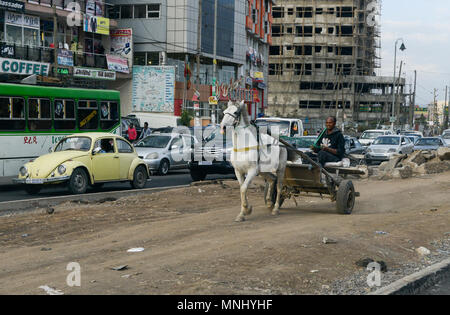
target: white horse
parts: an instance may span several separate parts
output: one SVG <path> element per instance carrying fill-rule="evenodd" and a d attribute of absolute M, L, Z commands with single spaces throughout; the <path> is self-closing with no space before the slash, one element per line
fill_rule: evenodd
<path fill-rule="evenodd" d="M 221 123 L 221 129 L 224 134 L 226 127 L 234 127 L 232 132 L 233 142 L 233 150 L 231 156 L 231 161 L 241 188 L 241 211 L 235 222 L 241 222 L 245 221 L 245 216 L 251 215 L 252 209 L 248 202 L 247 193 L 249 186 L 256 176 L 260 175 L 265 178 L 269 185 L 267 200 L 269 200 L 269 208 L 274 216 L 279 215 L 280 203 L 286 166 L 288 155 L 287 149 L 280 146 L 277 140 L 265 134 L 261 134 L 258 140 L 258 133 L 256 129 L 250 122 L 246 105 L 243 101 L 237 106 L 230 101 L 228 107 L 224 112 L 224 117 Z M 276 203 L 272 204 L 272 196 L 275 183 L 277 184 L 277 194 Z"/>

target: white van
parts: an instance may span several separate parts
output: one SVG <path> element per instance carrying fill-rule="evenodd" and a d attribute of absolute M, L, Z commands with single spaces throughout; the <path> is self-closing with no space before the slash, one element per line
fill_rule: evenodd
<path fill-rule="evenodd" d="M 149 125 L 149 129 L 155 129 L 169 127 L 177 127 L 181 125 L 181 118 L 177 116 L 149 113 L 137 112 L 133 112 L 127 117 L 135 117 L 139 119 L 142 127 L 146 121 Z"/>
<path fill-rule="evenodd" d="M 269 118 L 260 118 L 256 120 L 257 127 L 268 126 L 270 131 L 271 127 L 275 126 L 280 128 L 280 135 L 293 138 L 302 137 L 304 132 L 303 122 L 299 119 L 291 119 L 271 117 Z"/>
<path fill-rule="evenodd" d="M 363 146 L 370 146 L 377 138 L 381 136 L 392 135 L 392 134 L 391 130 L 368 130 L 364 132 L 360 138 L 359 141 Z"/>

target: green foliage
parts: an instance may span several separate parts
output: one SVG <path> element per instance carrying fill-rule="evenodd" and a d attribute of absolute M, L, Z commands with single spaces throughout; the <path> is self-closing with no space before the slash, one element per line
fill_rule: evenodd
<path fill-rule="evenodd" d="M 183 111 L 180 119 L 183 126 L 190 127 L 190 123 L 193 118 L 189 113 L 188 111 Z"/>

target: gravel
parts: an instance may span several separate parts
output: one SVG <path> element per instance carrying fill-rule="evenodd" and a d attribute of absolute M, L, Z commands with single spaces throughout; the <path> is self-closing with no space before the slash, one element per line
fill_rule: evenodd
<path fill-rule="evenodd" d="M 446 234 L 446 238 L 438 241 L 431 242 L 428 248 L 432 251 L 431 255 L 424 257 L 419 262 L 411 262 L 400 264 L 400 267 L 394 268 L 388 266 L 388 272 L 382 274 L 381 278 L 382 284 L 382 288 L 402 278 L 420 271 L 434 264 L 439 263 L 450 257 L 450 235 Z M 378 287 L 370 288 L 367 283 L 367 279 L 370 272 L 364 269 L 358 272 L 349 277 L 337 280 L 330 285 L 329 288 L 323 288 L 321 293 L 325 295 L 364 295 L 378 290 Z"/>

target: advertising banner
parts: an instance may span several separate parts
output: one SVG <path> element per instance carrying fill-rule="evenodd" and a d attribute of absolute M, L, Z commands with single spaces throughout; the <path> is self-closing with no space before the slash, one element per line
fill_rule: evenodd
<path fill-rule="evenodd" d="M 128 60 L 119 56 L 109 55 L 107 53 L 106 57 L 109 71 L 110 70 L 129 74 Z"/>
<path fill-rule="evenodd" d="M 175 67 L 167 66 L 133 66 L 133 75 L 132 104 L 133 111 L 140 112 L 150 112 L 173 113 L 174 109 L 175 79 Z"/>
<path fill-rule="evenodd" d="M 58 49 L 57 60 L 59 65 L 70 66 L 74 66 L 73 55 L 74 54 L 70 51 L 65 49 Z"/>
<path fill-rule="evenodd" d="M 16 11 L 20 12 L 24 12 L 25 10 L 25 3 L 23 2 L 12 0 L 0 0 L 0 8 L 3 9 L 7 9 Z"/>
<path fill-rule="evenodd" d="M 128 65 L 130 69 L 133 65 L 133 52 L 132 33 L 132 29 L 117 29 L 110 31 L 111 41 L 111 54 L 118 55 L 128 60 Z"/>
<path fill-rule="evenodd" d="M 109 35 L 109 30 L 110 22 L 108 18 L 105 18 L 86 14 L 84 20 L 84 31 L 98 34 Z"/>

